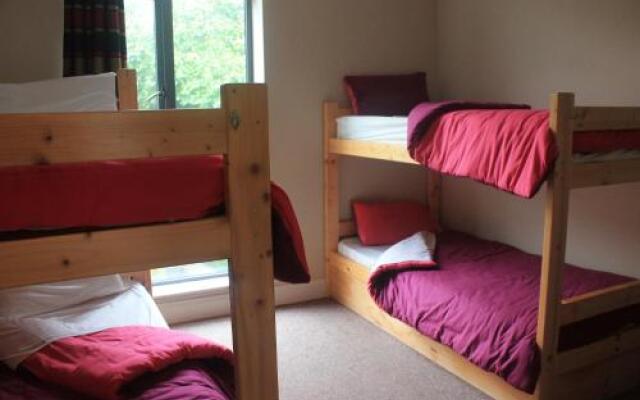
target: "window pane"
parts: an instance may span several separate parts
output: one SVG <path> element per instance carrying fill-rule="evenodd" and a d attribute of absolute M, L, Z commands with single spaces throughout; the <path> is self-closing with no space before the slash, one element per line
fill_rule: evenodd
<path fill-rule="evenodd" d="M 152 270 L 151 273 L 153 285 L 159 285 L 183 282 L 206 279 L 224 276 L 228 276 L 228 265 L 227 260 L 218 260 L 208 262 L 191 264 Z"/>
<path fill-rule="evenodd" d="M 158 99 L 156 94 L 158 90 L 157 79 L 156 54 L 155 25 L 155 4 L 154 0 L 127 0 L 125 3 L 125 19 L 127 39 L 128 67 L 137 70 L 138 94 L 139 108 L 144 109 L 158 109 Z"/>
<path fill-rule="evenodd" d="M 245 0 L 173 0 L 173 26 L 176 102 L 177 108 L 208 108 L 220 106 L 219 86 L 225 83 L 238 83 L 246 81 L 245 6 Z"/>

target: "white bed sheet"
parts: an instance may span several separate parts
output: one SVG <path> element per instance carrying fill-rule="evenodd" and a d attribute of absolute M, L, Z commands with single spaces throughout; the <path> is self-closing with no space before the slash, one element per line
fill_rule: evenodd
<path fill-rule="evenodd" d="M 375 142 L 397 144 L 406 144 L 407 135 L 408 117 L 362 116 L 345 116 L 337 119 L 337 137 L 341 139 L 352 140 L 373 141 Z M 574 154 L 574 161 L 584 163 L 592 162 L 640 158 L 640 150 L 618 150 L 606 153 Z"/>
<path fill-rule="evenodd" d="M 371 270 L 375 267 L 378 259 L 390 246 L 366 246 L 362 244 L 358 237 L 349 237 L 341 240 L 338 245 L 338 253 L 349 259 L 362 265 Z"/>

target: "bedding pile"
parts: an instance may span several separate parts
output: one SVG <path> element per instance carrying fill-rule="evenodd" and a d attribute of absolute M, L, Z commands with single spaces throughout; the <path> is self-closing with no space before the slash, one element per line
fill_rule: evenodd
<path fill-rule="evenodd" d="M 195 398 L 227 400 L 233 396 L 233 353 L 223 345 L 170 329 L 147 291 L 139 284 L 123 279 L 118 275 L 0 290 L 0 359 L 6 366 L 0 367 L 0 399 L 103 399 L 107 400 L 132 399 L 137 400 Z"/>

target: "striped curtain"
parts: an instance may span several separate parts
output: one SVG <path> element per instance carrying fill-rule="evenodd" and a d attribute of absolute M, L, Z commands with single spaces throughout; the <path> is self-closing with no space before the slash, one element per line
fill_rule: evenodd
<path fill-rule="evenodd" d="M 116 71 L 120 68 L 126 67 L 126 47 L 124 13 L 124 0 L 65 0 L 64 33 L 64 76 L 73 76 Z"/>

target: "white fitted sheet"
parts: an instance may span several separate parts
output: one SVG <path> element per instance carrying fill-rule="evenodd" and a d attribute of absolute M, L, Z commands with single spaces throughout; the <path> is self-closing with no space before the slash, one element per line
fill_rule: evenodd
<path fill-rule="evenodd" d="M 375 267 L 378 259 L 390 246 L 366 246 L 362 244 L 358 237 L 349 237 L 341 240 L 338 245 L 338 252 L 345 257 L 362 265 L 371 270 Z"/>
<path fill-rule="evenodd" d="M 371 141 L 383 143 L 402 144 L 406 144 L 407 135 L 408 117 L 368 116 L 345 116 L 337 119 L 337 137 L 341 139 L 354 140 Z M 640 158 L 640 150 L 618 150 L 606 153 L 574 154 L 574 161 L 584 163 L 592 162 Z"/>

